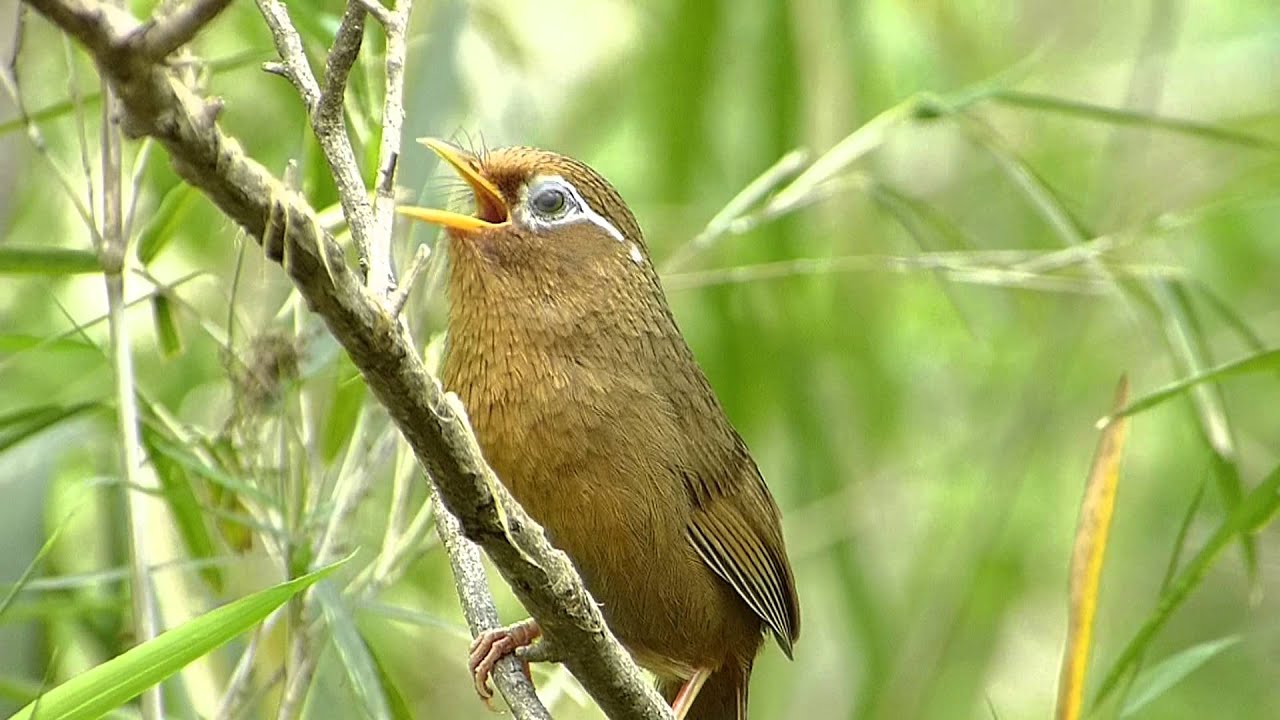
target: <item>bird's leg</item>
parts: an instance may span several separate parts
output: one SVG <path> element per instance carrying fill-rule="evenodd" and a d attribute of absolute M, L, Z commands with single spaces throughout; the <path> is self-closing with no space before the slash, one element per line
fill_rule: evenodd
<path fill-rule="evenodd" d="M 701 668 L 681 687 L 672 702 L 672 710 L 677 720 L 683 720 L 689 711 L 700 690 L 710 675 L 710 670 Z"/>
<path fill-rule="evenodd" d="M 496 662 L 504 656 L 531 644 L 542 634 L 536 621 L 532 617 L 515 624 L 483 632 L 474 639 L 470 649 L 469 666 L 476 691 L 481 698 L 487 701 L 494 695 L 488 681 Z M 524 673 L 529 676 L 528 661 L 522 658 Z"/>

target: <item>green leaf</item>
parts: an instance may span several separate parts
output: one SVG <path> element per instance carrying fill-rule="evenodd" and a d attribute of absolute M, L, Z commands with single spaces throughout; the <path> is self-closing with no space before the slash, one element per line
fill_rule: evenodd
<path fill-rule="evenodd" d="M 168 505 L 180 535 L 189 555 L 194 558 L 207 559 L 215 556 L 215 546 L 201 505 L 195 494 L 185 466 L 168 455 L 158 432 L 147 424 L 143 424 L 141 433 L 143 445 L 163 490 L 162 495 Z M 219 592 L 222 587 L 221 569 L 213 564 L 201 568 L 200 573 L 209 585 Z"/>
<path fill-rule="evenodd" d="M 199 195 L 192 186 L 179 182 L 166 193 L 159 206 L 140 231 L 136 251 L 139 261 L 144 265 L 149 264 L 169 243 L 177 234 Z"/>
<path fill-rule="evenodd" d="M 28 408 L 0 415 L 0 452 L 5 451 L 32 436 L 56 424 L 87 410 L 99 407 L 98 402 L 83 402 L 70 405 L 46 405 Z"/>
<path fill-rule="evenodd" d="M 37 349 L 60 352 L 90 352 L 96 354 L 100 354 L 97 347 L 79 337 L 55 337 L 51 338 L 31 335 L 13 334 L 0 334 L 0 353 L 19 353 Z"/>
<path fill-rule="evenodd" d="M 1259 485 L 1249 492 L 1227 517 L 1204 546 L 1189 562 L 1169 588 L 1161 597 L 1157 606 L 1123 650 L 1099 687 L 1093 706 L 1095 709 L 1102 705 L 1130 670 L 1140 659 L 1163 626 L 1201 581 L 1215 559 L 1233 538 L 1256 531 L 1272 517 L 1280 506 L 1280 466 L 1277 466 Z"/>
<path fill-rule="evenodd" d="M 1149 113 L 1097 105 L 1045 95 L 1011 90 L 998 90 L 989 95 L 990 99 L 1009 105 L 1059 113 L 1117 125 L 1130 125 L 1147 128 L 1154 128 L 1214 141 L 1222 142 L 1251 148 L 1280 151 L 1280 144 L 1266 138 L 1199 122 L 1159 116 Z"/>
<path fill-rule="evenodd" d="M 330 588 L 320 586 L 314 596 L 318 601 L 330 632 L 341 663 L 363 708 L 365 715 L 376 720 L 390 720 L 391 712 L 384 691 L 384 684 L 369 649 L 343 599 Z"/>
<path fill-rule="evenodd" d="M 173 312 L 172 303 L 166 293 L 158 293 L 152 299 L 153 321 L 155 326 L 158 343 L 164 357 L 170 359 L 181 354 L 183 346 L 180 333 Z"/>
<path fill-rule="evenodd" d="M 332 462 L 350 439 L 364 403 L 367 387 L 351 365 L 345 359 L 338 364 L 339 371 L 336 375 L 328 417 L 321 440 L 321 457 L 327 462 Z"/>
<path fill-rule="evenodd" d="M 368 652 L 374 663 L 383 694 L 386 698 L 391 717 L 395 720 L 413 720 L 413 715 L 407 702 L 394 683 L 385 665 L 372 647 L 368 647 Z"/>
<path fill-rule="evenodd" d="M 1184 650 L 1162 661 L 1148 670 L 1136 680 L 1134 696 L 1124 707 L 1120 717 L 1127 717 L 1134 714 L 1214 657 L 1239 642 L 1241 638 L 1236 634 L 1219 639 L 1199 644 Z"/>
<path fill-rule="evenodd" d="M 1200 384 L 1236 375 L 1275 370 L 1280 369 L 1280 349 L 1271 349 L 1210 368 L 1169 384 L 1137 399 L 1118 412 L 1105 419 L 1109 421 L 1141 412 L 1175 397 Z"/>
<path fill-rule="evenodd" d="M 64 248 L 18 246 L 3 243 L 0 247 L 0 274 L 20 275 L 25 274 L 66 275 L 98 272 L 101 268 L 97 255 L 93 251 Z"/>
<path fill-rule="evenodd" d="M 37 568 L 41 565 L 56 543 L 66 523 L 65 519 L 55 527 L 32 560 L 27 566 L 17 581 L 13 584 L 0 602 L 0 617 L 3 617 L 25 585 L 29 582 L 34 575 Z"/>
<path fill-rule="evenodd" d="M 325 568 L 258 592 L 195 618 L 53 688 L 20 710 L 10 720 L 90 720 L 120 706 L 179 671 L 184 667 L 251 628 L 295 595 L 327 576 L 344 563 L 345 559 Z"/>

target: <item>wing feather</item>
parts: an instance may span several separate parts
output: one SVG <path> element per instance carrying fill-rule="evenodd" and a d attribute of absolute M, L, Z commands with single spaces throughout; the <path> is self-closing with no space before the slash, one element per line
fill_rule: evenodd
<path fill-rule="evenodd" d="M 729 584 L 755 613 L 765 622 L 789 658 L 799 630 L 799 609 L 791 570 L 784 554 L 778 510 L 748 455 L 738 470 L 755 476 L 748 481 L 735 483 L 699 482 L 690 489 L 695 499 L 695 507 L 687 532 L 688 538 L 699 555 L 715 573 Z M 700 478 L 686 477 L 686 481 L 696 481 Z"/>

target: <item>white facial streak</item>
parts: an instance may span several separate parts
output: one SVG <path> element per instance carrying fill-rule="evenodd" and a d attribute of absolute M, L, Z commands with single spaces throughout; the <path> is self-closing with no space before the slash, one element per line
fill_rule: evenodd
<path fill-rule="evenodd" d="M 571 223 L 586 222 L 594 224 L 621 244 L 627 242 L 622 233 L 611 223 L 601 215 L 594 211 L 572 184 L 559 175 L 540 175 L 531 179 L 520 191 L 520 200 L 516 214 L 523 225 L 534 229 L 552 227 Z M 557 217 L 548 219 L 540 217 L 528 208 L 529 187 L 550 184 L 566 194 L 566 209 Z"/>

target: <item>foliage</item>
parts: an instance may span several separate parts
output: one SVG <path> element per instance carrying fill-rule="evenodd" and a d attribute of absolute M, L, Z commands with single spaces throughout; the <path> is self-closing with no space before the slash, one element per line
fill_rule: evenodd
<path fill-rule="evenodd" d="M 1092 446 L 1110 389 L 1123 371 L 1133 385 L 1128 444 L 1100 586 L 1085 711 L 1101 718 L 1268 717 L 1277 704 L 1276 507 L 1280 249 L 1280 94 L 1276 74 L 1280 9 L 1267 3 L 753 3 L 671 0 L 656 4 L 445 1 L 416 7 L 405 137 L 445 135 L 473 145 L 541 144 L 587 160 L 617 184 L 646 229 L 683 330 L 781 502 L 806 618 L 793 665 L 770 649 L 759 659 L 752 694 L 754 717 L 1041 718 L 1050 712 L 1066 630 L 1068 561 Z M 315 614 L 288 617 L 192 664 L 161 687 L 173 715 L 274 717 L 298 653 L 317 664 L 302 714 L 308 717 L 487 717 L 464 674 L 466 638 L 415 465 L 350 366 L 273 265 L 174 174 L 159 148 L 129 142 L 124 157 L 131 265 L 127 297 L 143 451 L 160 488 L 148 532 L 166 627 L 356 550 L 348 578 L 313 594 Z M 6 712 L 132 646 L 127 537 L 105 293 L 81 210 L 100 202 L 100 88 L 85 56 L 32 16 L 17 64 L 21 95 L 42 144 L 31 143 L 17 114 L 0 115 L 0 388 L 1 543 L 0 711 Z M 294 174 L 298 188 L 340 228 L 334 188 L 290 84 L 258 69 L 275 53 L 255 6 L 236 2 L 194 45 L 196 82 L 226 100 L 221 122 L 267 167 Z M 348 92 L 347 117 L 371 185 L 381 102 L 381 36 L 371 24 Z M 436 260 L 407 306 L 416 336 L 438 354 L 444 307 Z M 314 59 L 332 42 L 342 2 L 289 3 Z M 534 676 L 557 717 L 597 717 L 562 669 L 537 667 Z M 399 182 L 431 203 L 459 189 L 408 143 Z M 437 242 L 415 227 L 396 249 L 403 269 L 417 244 Z M 506 618 L 522 613 L 504 596 Z"/>

